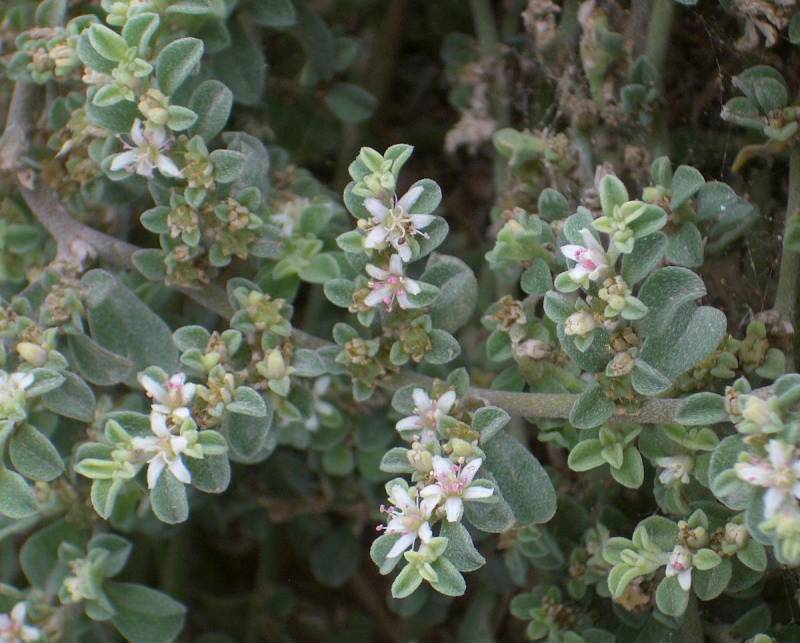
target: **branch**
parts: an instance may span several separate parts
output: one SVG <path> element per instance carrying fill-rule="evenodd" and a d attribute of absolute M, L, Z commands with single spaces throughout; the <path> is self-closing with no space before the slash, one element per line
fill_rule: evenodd
<path fill-rule="evenodd" d="M 28 150 L 33 117 L 33 107 L 39 92 L 39 87 L 33 83 L 17 82 L 14 87 L 6 121 L 6 126 L 0 141 L 0 170 L 9 171 L 18 169 L 20 165 L 20 159 Z"/>
<path fill-rule="evenodd" d="M 797 220 L 800 215 L 800 149 L 796 144 L 790 154 L 788 197 L 785 218 L 782 252 L 780 261 L 779 276 L 774 307 L 778 311 L 781 321 L 790 325 L 793 333 L 796 327 L 796 306 L 798 294 L 798 273 L 800 273 L 800 253 L 790 247 L 789 238 L 790 227 L 797 224 Z M 790 370 L 794 370 L 794 352 L 792 348 L 786 352 Z"/>

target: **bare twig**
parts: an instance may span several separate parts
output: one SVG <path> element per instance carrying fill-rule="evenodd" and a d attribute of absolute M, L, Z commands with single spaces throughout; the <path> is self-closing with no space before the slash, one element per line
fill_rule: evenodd
<path fill-rule="evenodd" d="M 6 126 L 0 141 L 0 170 L 9 171 L 21 168 L 20 160 L 25 154 L 29 145 L 30 134 L 33 117 L 33 106 L 39 91 L 39 87 L 32 83 L 17 82 L 14 87 L 6 121 Z"/>

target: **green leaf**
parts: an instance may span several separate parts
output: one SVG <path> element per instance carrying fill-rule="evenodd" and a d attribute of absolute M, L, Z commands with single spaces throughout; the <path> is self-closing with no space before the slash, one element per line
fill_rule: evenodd
<path fill-rule="evenodd" d="M 587 439 L 581 441 L 570 451 L 567 463 L 570 469 L 577 472 L 582 472 L 596 468 L 605 464 L 605 460 L 602 456 L 603 447 L 599 440 L 595 439 Z"/>
<path fill-rule="evenodd" d="M 255 417 L 262 418 L 267 416 L 268 411 L 266 402 L 262 395 L 255 390 L 246 386 L 242 386 L 237 388 L 234 394 L 234 401 L 228 404 L 226 408 L 229 412 Z"/>
<path fill-rule="evenodd" d="M 101 386 L 110 386 L 124 381 L 131 376 L 133 365 L 131 361 L 102 347 L 86 335 L 67 335 L 67 344 L 72 358 L 71 363 L 88 382 Z"/>
<path fill-rule="evenodd" d="M 357 571 L 361 561 L 361 544 L 347 527 L 341 527 L 326 533 L 311 549 L 309 556 L 311 571 L 320 584 L 326 587 L 337 588 L 342 587 Z"/>
<path fill-rule="evenodd" d="M 422 281 L 439 287 L 439 294 L 431 310 L 431 318 L 434 326 L 453 334 L 470 320 L 476 307 L 478 296 L 478 285 L 476 277 L 467 264 L 457 257 L 440 254 L 436 254 L 430 258 L 421 277 Z"/>
<path fill-rule="evenodd" d="M 241 152 L 223 149 L 219 149 L 211 152 L 209 158 L 214 167 L 214 179 L 219 183 L 227 184 L 236 180 L 241 174 L 244 168 L 246 158 Z"/>
<path fill-rule="evenodd" d="M 569 207 L 566 197 L 556 190 L 548 187 L 541 192 L 537 202 L 537 209 L 540 216 L 549 221 L 553 221 L 565 218 L 569 212 Z"/>
<path fill-rule="evenodd" d="M 207 143 L 223 130 L 229 118 L 233 103 L 233 95 L 226 85 L 216 80 L 206 80 L 196 87 L 189 100 L 188 107 L 198 115 L 198 119 L 191 128 L 189 132 L 190 136 L 200 135 Z"/>
<path fill-rule="evenodd" d="M 698 598 L 703 601 L 709 601 L 720 596 L 727 586 L 732 576 L 732 566 L 730 558 L 724 558 L 718 565 L 705 571 L 698 569 L 693 570 L 692 587 Z"/>
<path fill-rule="evenodd" d="M 293 4 L 291 0 L 254 0 L 248 4 L 248 9 L 256 24 L 267 27 L 280 28 L 285 28 L 294 25 L 296 21 L 296 12 Z"/>
<path fill-rule="evenodd" d="M 504 410 L 500 408 L 492 406 L 487 406 L 477 409 L 474 413 L 471 428 L 480 434 L 480 442 L 483 446 L 498 433 L 510 420 L 510 415 Z"/>
<path fill-rule="evenodd" d="M 718 394 L 710 392 L 702 392 L 691 395 L 683 402 L 676 415 L 675 420 L 684 426 L 702 426 L 727 421 L 729 417 L 725 405 L 724 397 Z"/>
<path fill-rule="evenodd" d="M 676 313 L 688 303 L 706 295 L 706 289 L 701 278 L 688 269 L 679 267 L 667 267 L 658 270 L 651 274 L 641 287 L 637 297 L 650 309 L 650 313 L 642 323 L 646 333 L 656 333 L 663 332 L 672 321 Z"/>
<path fill-rule="evenodd" d="M 234 461 L 252 463 L 264 458 L 263 451 L 270 437 L 270 430 L 272 422 L 272 410 L 268 407 L 267 417 L 257 417 L 231 412 L 225 414 L 221 430 L 227 441 L 230 449 L 230 458 Z"/>
<path fill-rule="evenodd" d="M 107 577 L 111 577 L 119 573 L 125 566 L 132 550 L 132 544 L 123 538 L 114 534 L 106 533 L 94 536 L 90 541 L 87 548 L 90 552 L 93 549 L 104 549 L 108 554 L 102 564 L 103 571 Z"/>
<path fill-rule="evenodd" d="M 737 557 L 740 562 L 747 567 L 757 572 L 762 572 L 766 569 L 767 563 L 767 556 L 765 547 L 752 538 L 747 541 L 745 546 L 737 552 Z"/>
<path fill-rule="evenodd" d="M 189 516 L 189 509 L 185 485 L 175 478 L 166 468 L 159 477 L 157 482 L 150 494 L 150 501 L 154 513 L 159 520 L 168 524 L 176 524 L 186 521 Z"/>
<path fill-rule="evenodd" d="M 663 578 L 656 591 L 656 603 L 659 610 L 666 615 L 678 617 L 682 615 L 686 610 L 689 598 L 689 592 L 682 589 L 679 584 L 677 576 Z"/>
<path fill-rule="evenodd" d="M 333 85 L 325 96 L 324 101 L 338 119 L 346 123 L 359 123 L 368 119 L 373 113 L 377 104 L 376 98 L 370 93 L 358 86 L 349 83 L 339 82 Z"/>
<path fill-rule="evenodd" d="M 431 564 L 437 575 L 436 581 L 431 583 L 432 588 L 443 595 L 456 597 L 463 595 L 466 589 L 466 583 L 464 578 L 454 564 L 443 555 Z"/>
<path fill-rule="evenodd" d="M 611 467 L 610 471 L 614 479 L 625 487 L 636 489 L 642 485 L 644 477 L 644 469 L 641 455 L 635 446 L 627 446 L 623 452 L 623 462 L 621 467 L 617 468 Z"/>
<path fill-rule="evenodd" d="M 431 342 L 431 349 L 425 355 L 425 361 L 432 364 L 446 364 L 459 356 L 461 352 L 461 347 L 457 340 L 446 331 L 438 329 L 433 329 L 429 334 L 429 338 Z"/>
<path fill-rule="evenodd" d="M 88 30 L 88 35 L 89 41 L 96 52 L 108 60 L 115 62 L 123 62 L 126 58 L 129 47 L 123 37 L 114 31 L 99 23 L 93 23 Z"/>
<path fill-rule="evenodd" d="M 595 382 L 590 382 L 577 399 L 570 412 L 569 422 L 578 429 L 587 429 L 599 426 L 614 414 L 614 404 L 606 395 L 602 388 Z"/>
<path fill-rule="evenodd" d="M 696 168 L 690 166 L 682 165 L 675 170 L 672 179 L 672 196 L 670 204 L 670 208 L 674 210 L 680 207 L 697 193 L 704 184 L 705 181 L 702 175 Z"/>
<path fill-rule="evenodd" d="M 598 189 L 603 213 L 607 216 L 611 216 L 615 206 L 621 206 L 629 200 L 628 193 L 623 183 L 615 176 L 611 174 L 607 174 L 600 182 Z"/>
<path fill-rule="evenodd" d="M 194 70 L 202 58 L 204 47 L 202 41 L 196 38 L 186 37 L 172 41 L 160 51 L 155 63 L 156 75 L 161 91 L 168 95 L 173 94 L 184 82 Z"/>
<path fill-rule="evenodd" d="M 58 477 L 64 470 L 63 460 L 48 438 L 30 424 L 23 424 L 16 428 L 10 439 L 9 446 L 9 454 L 12 464 L 19 473 L 30 479 L 40 481 L 51 481 Z"/>
<path fill-rule="evenodd" d="M 335 305 L 343 308 L 347 308 L 353 303 L 353 295 L 355 291 L 355 286 L 352 281 L 345 279 L 330 279 L 323 284 L 323 291 L 328 300 Z"/>
<path fill-rule="evenodd" d="M 38 510 L 38 505 L 36 497 L 30 485 L 18 473 L 5 469 L 0 469 L 0 514 L 13 519 L 21 519 L 35 514 Z"/>
<path fill-rule="evenodd" d="M 173 374 L 178 368 L 178 353 L 172 341 L 172 333 L 164 321 L 116 278 L 101 270 L 91 270 L 82 277 L 81 284 L 87 291 L 87 315 L 92 336 L 100 346 L 118 355 L 125 356 L 134 364 L 134 373 L 142 370 L 154 364 Z M 132 377 L 127 382 L 134 384 L 136 379 Z"/>
<path fill-rule="evenodd" d="M 504 499 L 510 505 L 519 525 L 547 522 L 554 514 L 556 509 L 556 498 L 554 489 L 546 472 L 539 462 L 526 447 L 505 432 L 501 432 L 482 447 L 486 455 L 483 466 L 493 474 Z"/>
<path fill-rule="evenodd" d="M 543 295 L 553 288 L 552 274 L 548 265 L 542 258 L 535 258 L 530 266 L 522 275 L 520 284 L 522 289 L 526 294 L 533 295 Z"/>
<path fill-rule="evenodd" d="M 140 249 L 133 253 L 132 260 L 134 267 L 146 278 L 152 281 L 158 282 L 162 282 L 166 275 L 166 268 L 162 251 L 157 249 Z"/>
<path fill-rule="evenodd" d="M 209 65 L 215 78 L 223 83 L 232 91 L 234 99 L 237 103 L 245 105 L 257 105 L 262 99 L 265 84 L 266 64 L 262 47 L 243 27 L 240 20 L 232 20 L 228 22 L 231 38 L 229 46 L 210 57 Z"/>
<path fill-rule="evenodd" d="M 75 546 L 82 549 L 88 540 L 87 530 L 73 523 L 58 520 L 30 536 L 22 546 L 19 555 L 20 566 L 30 584 L 42 592 L 47 596 L 54 597 L 58 591 L 64 579 L 69 573 L 69 567 L 59 560 L 58 550 L 62 543 L 70 543 Z"/>
<path fill-rule="evenodd" d="M 483 566 L 486 562 L 485 558 L 478 552 L 468 531 L 460 522 L 453 523 L 444 521 L 439 535 L 448 538 L 448 543 L 444 555 L 455 567 L 460 572 L 469 572 L 474 571 Z"/>
<path fill-rule="evenodd" d="M 690 222 L 686 222 L 679 227 L 675 232 L 670 235 L 666 252 L 666 259 L 670 263 L 688 267 L 697 267 L 702 265 L 704 257 L 704 244 L 701 233 L 695 224 Z"/>
<path fill-rule="evenodd" d="M 56 414 L 86 422 L 90 422 L 94 420 L 96 404 L 94 394 L 91 389 L 80 377 L 69 371 L 63 371 L 65 380 L 61 386 L 44 394 L 41 399 L 46 408 Z"/>
<path fill-rule="evenodd" d="M 400 599 L 411 595 L 421 584 L 423 579 L 418 572 L 415 566 L 407 564 L 401 571 L 395 579 L 391 587 L 391 593 L 394 598 Z"/>
<path fill-rule="evenodd" d="M 138 584 L 107 581 L 104 585 L 104 589 L 115 610 L 112 623 L 125 638 L 132 643 L 168 643 L 176 639 L 184 625 L 186 611 L 184 606 L 163 593 Z"/>

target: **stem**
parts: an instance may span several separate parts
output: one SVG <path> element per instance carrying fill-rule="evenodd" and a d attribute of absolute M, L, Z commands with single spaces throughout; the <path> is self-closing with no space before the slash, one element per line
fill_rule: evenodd
<path fill-rule="evenodd" d="M 132 267 L 132 256 L 139 248 L 89 227 L 73 219 L 62 205 L 56 201 L 54 192 L 44 189 L 34 192 L 20 186 L 23 196 L 34 214 L 46 229 L 59 239 L 59 243 L 73 244 L 77 241 L 87 245 L 98 257 L 119 268 L 128 269 Z M 578 396 L 570 394 L 521 393 L 472 387 L 468 392 L 469 396 L 502 408 L 512 415 L 527 418 L 567 418 Z M 684 399 L 649 399 L 638 410 L 630 411 L 620 407 L 609 422 L 634 422 L 646 424 L 658 424 L 671 422 L 683 403 Z M 230 319 L 233 312 L 227 301 L 224 289 L 217 285 L 208 285 L 202 290 L 178 288 L 180 292 L 225 319 Z M 423 388 L 431 388 L 434 379 L 425 375 L 407 370 L 402 370 L 381 380 L 379 387 L 393 391 L 410 384 Z M 333 346 L 330 342 L 294 328 L 291 335 L 296 345 L 316 349 Z M 763 395 L 769 394 L 768 387 L 755 391 Z M 800 173 L 800 163 L 794 162 L 795 174 Z M 800 179 L 793 183 L 800 188 Z M 796 269 L 792 277 L 796 283 Z"/>
<path fill-rule="evenodd" d="M 798 284 L 798 273 L 800 269 L 800 253 L 788 248 L 788 236 L 789 228 L 792 224 L 796 224 L 800 215 L 800 147 L 795 146 L 790 153 L 788 195 L 778 282 L 774 307 L 779 314 L 782 321 L 790 325 L 793 332 L 796 325 L 795 321 Z M 792 349 L 787 356 L 790 366 L 790 370 L 794 370 L 794 353 Z"/>
<path fill-rule="evenodd" d="M 485 60 L 498 56 L 499 37 L 494 13 L 490 0 L 469 0 L 470 7 L 473 17 L 474 27 L 478 40 L 481 57 Z M 510 122 L 510 114 L 506 79 L 501 59 L 499 61 L 491 99 L 492 114 L 498 129 L 508 126 Z M 507 167 L 504 159 L 495 153 L 493 157 L 494 179 L 495 193 L 500 194 L 506 182 Z"/>
<path fill-rule="evenodd" d="M 0 138 L 0 170 L 14 170 L 20 167 L 20 160 L 28 149 L 33 117 L 32 114 L 35 101 L 39 93 L 39 87 L 33 83 L 17 82 L 14 87 L 7 117 L 5 130 Z"/>
<path fill-rule="evenodd" d="M 654 0 L 648 26 L 645 56 L 657 71 L 659 75 L 658 83 L 660 93 L 664 95 L 664 68 L 668 51 L 675 4 L 674 0 Z M 654 155 L 668 155 L 670 150 L 666 111 L 662 108 L 657 111 L 654 117 L 653 130 L 653 149 Z"/>

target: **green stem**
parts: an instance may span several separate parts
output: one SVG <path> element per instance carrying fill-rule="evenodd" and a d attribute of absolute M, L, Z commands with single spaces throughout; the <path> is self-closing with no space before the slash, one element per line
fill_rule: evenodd
<path fill-rule="evenodd" d="M 791 325 L 792 329 L 796 328 L 796 307 L 798 291 L 798 274 L 800 270 L 800 253 L 790 249 L 788 242 L 788 234 L 790 226 L 797 223 L 800 213 L 800 147 L 795 146 L 790 153 L 788 195 L 778 282 L 774 307 L 779 314 L 781 320 Z M 793 350 L 788 356 L 790 370 L 794 370 Z"/>
<path fill-rule="evenodd" d="M 500 42 L 494 12 L 490 0 L 469 0 L 470 7 L 473 17 L 474 28 L 478 39 L 480 54 L 484 60 L 499 56 L 498 46 Z M 510 122 L 510 111 L 508 101 L 507 85 L 502 63 L 499 63 L 491 98 L 492 115 L 499 129 L 508 126 Z M 495 194 L 500 193 L 505 185 L 507 170 L 506 162 L 498 154 L 494 154 L 494 176 Z"/>
<path fill-rule="evenodd" d="M 645 56 L 659 74 L 659 89 L 664 95 L 664 68 L 667 56 L 675 6 L 675 0 L 654 0 L 649 20 Z M 652 146 L 654 156 L 669 155 L 670 149 L 669 142 L 670 138 L 667 126 L 667 114 L 664 108 L 658 110 L 654 117 Z"/>

